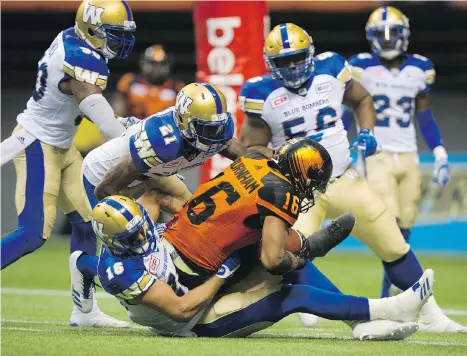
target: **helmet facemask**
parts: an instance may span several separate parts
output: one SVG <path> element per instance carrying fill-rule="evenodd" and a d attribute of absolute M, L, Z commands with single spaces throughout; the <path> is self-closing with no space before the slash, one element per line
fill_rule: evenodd
<path fill-rule="evenodd" d="M 299 212 L 302 213 L 306 213 L 310 208 L 314 206 L 316 201 L 325 193 L 328 185 L 328 179 L 323 179 L 323 175 L 321 170 L 316 171 L 311 167 L 309 167 L 307 177 L 302 177 L 298 171 L 297 171 L 292 174 L 294 178 L 288 177 L 291 181 L 302 203 L 301 204 Z M 295 172 L 294 166 L 294 162 L 291 166 Z"/>
<path fill-rule="evenodd" d="M 410 34 L 410 30 L 407 26 L 395 24 L 386 24 L 388 25 L 374 26 L 367 26 L 366 33 L 366 39 L 370 42 L 373 52 L 377 54 L 380 57 L 391 60 L 407 51 L 409 41 L 408 40 Z"/>
<path fill-rule="evenodd" d="M 105 40 L 105 45 L 100 49 L 106 58 L 114 58 L 125 59 L 131 52 L 135 43 L 135 38 L 133 34 L 135 30 L 135 26 L 127 26 L 103 24 L 93 31 L 94 35 L 100 39 Z"/>
<path fill-rule="evenodd" d="M 298 88 L 304 84 L 310 77 L 314 70 L 314 64 L 313 60 L 314 50 L 314 46 L 310 45 L 309 47 L 301 50 L 273 55 L 264 54 L 265 61 L 270 71 L 275 79 L 282 80 L 285 86 L 289 88 Z"/>
<path fill-rule="evenodd" d="M 181 131 L 187 142 L 198 150 L 209 154 L 216 153 L 224 147 L 233 136 L 233 128 L 234 130 L 233 120 L 229 112 L 213 115 L 212 120 L 203 120 L 199 118 L 194 118 L 188 119 L 187 129 Z"/>

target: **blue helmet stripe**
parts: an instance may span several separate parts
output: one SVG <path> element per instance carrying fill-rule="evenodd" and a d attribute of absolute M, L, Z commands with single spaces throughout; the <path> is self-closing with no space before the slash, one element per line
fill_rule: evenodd
<path fill-rule="evenodd" d="M 208 89 L 213 96 L 214 99 L 216 104 L 216 108 L 217 114 L 221 114 L 222 112 L 222 103 L 220 98 L 216 90 L 210 84 L 206 83 L 200 83 Z"/>
<path fill-rule="evenodd" d="M 287 31 L 286 24 L 281 24 L 280 27 L 281 36 L 282 40 L 283 48 L 286 49 L 290 48 L 290 44 L 289 42 L 288 35 Z"/>
<path fill-rule="evenodd" d="M 387 6 L 383 7 L 382 16 L 382 21 L 386 21 L 387 19 L 387 7 L 385 7 Z"/>
<path fill-rule="evenodd" d="M 125 0 L 121 0 L 124 6 L 127 13 L 127 16 L 129 21 L 133 21 L 133 16 L 129 6 Z"/>
<path fill-rule="evenodd" d="M 111 199 L 105 199 L 100 203 L 104 203 L 112 207 L 118 211 L 126 218 L 129 223 L 134 217 L 125 207 L 116 201 Z"/>

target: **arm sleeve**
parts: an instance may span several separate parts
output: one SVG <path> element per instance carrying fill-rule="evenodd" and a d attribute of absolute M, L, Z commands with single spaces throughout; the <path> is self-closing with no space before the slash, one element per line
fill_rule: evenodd
<path fill-rule="evenodd" d="M 125 132 L 125 128 L 115 117 L 114 111 L 106 99 L 100 94 L 95 93 L 90 95 L 83 99 L 79 105 L 79 109 L 97 126 L 107 139 L 112 139 L 119 136 Z"/>

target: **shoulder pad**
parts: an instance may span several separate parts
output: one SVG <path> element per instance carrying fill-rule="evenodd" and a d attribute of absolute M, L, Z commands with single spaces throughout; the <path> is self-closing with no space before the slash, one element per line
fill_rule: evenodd
<path fill-rule="evenodd" d="M 429 59 L 426 57 L 422 56 L 418 54 L 414 54 L 412 55 L 407 55 L 407 58 L 406 65 L 409 65 L 417 67 L 423 70 L 424 71 L 429 70 L 434 68 L 433 62 Z"/>
<path fill-rule="evenodd" d="M 334 52 L 324 52 L 314 57 L 315 67 L 315 75 L 325 74 L 330 75 L 341 81 L 342 84 L 346 85 L 351 79 L 351 75 L 349 67 L 347 62 L 344 57 Z"/>
<path fill-rule="evenodd" d="M 425 76 L 425 82 L 428 86 L 433 84 L 435 80 L 436 74 L 433 63 L 431 60 L 426 57 L 416 54 L 412 54 L 414 55 L 409 55 L 405 64 L 406 66 L 410 65 L 419 68 L 424 72 Z"/>
<path fill-rule="evenodd" d="M 183 144 L 178 127 L 173 119 L 173 110 L 169 109 L 163 111 L 144 120 L 139 131 L 130 137 L 130 150 L 133 161 L 136 167 L 143 173 L 147 172 L 151 168 L 159 164 L 169 162 L 180 157 L 183 148 Z"/>
<path fill-rule="evenodd" d="M 137 259 L 127 260 L 114 257 L 108 253 L 105 255 L 101 255 L 98 266 L 98 277 L 101 284 L 106 292 L 123 299 L 130 300 L 136 298 L 148 290 L 151 285 L 154 284 L 155 280 L 146 270 L 142 259 Z"/>
<path fill-rule="evenodd" d="M 63 43 L 65 54 L 63 70 L 67 75 L 79 81 L 84 82 L 101 87 L 103 90 L 106 86 L 109 73 L 106 59 L 91 48 L 88 44 L 76 37 L 73 31 L 68 30 L 63 32 Z"/>
<path fill-rule="evenodd" d="M 358 54 L 353 56 L 348 59 L 348 61 L 349 65 L 363 69 L 365 69 L 369 67 L 374 66 L 380 65 L 380 64 L 376 55 L 375 54 L 367 53 L 360 53 Z"/>
<path fill-rule="evenodd" d="M 242 111 L 248 114 L 257 115 L 255 116 L 261 115 L 265 101 L 271 92 L 281 87 L 283 85 L 280 82 L 272 78 L 273 77 L 269 74 L 261 76 L 255 77 L 250 79 L 244 83 L 240 91 L 239 98 Z"/>
<path fill-rule="evenodd" d="M 273 173 L 268 173 L 262 180 L 264 186 L 259 189 L 258 194 L 259 198 L 257 204 L 258 210 L 260 215 L 263 216 L 273 215 L 278 217 L 285 221 L 289 227 L 294 224 L 298 217 L 300 203 L 300 199 L 295 195 L 294 190 L 290 183 L 285 179 L 280 177 Z"/>

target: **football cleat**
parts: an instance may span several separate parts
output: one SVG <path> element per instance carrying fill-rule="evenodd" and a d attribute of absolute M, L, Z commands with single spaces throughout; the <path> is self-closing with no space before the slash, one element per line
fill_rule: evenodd
<path fill-rule="evenodd" d="M 399 322 L 387 320 L 374 320 L 367 322 L 360 322 L 352 325 L 352 333 L 354 338 L 363 341 L 371 340 L 376 341 L 401 340 L 410 336 L 419 330 L 419 325 L 415 322 Z"/>
<path fill-rule="evenodd" d="M 420 331 L 429 332 L 440 332 L 467 333 L 467 327 L 464 326 L 448 318 L 437 304 L 433 296 L 432 296 L 423 307 L 420 312 L 419 317 L 420 315 L 419 321 Z"/>
<path fill-rule="evenodd" d="M 316 257 L 322 257 L 324 256 L 335 247 L 345 240 L 349 235 L 355 224 L 355 217 L 352 213 L 348 212 L 341 215 L 324 228 L 317 231 L 305 239 L 309 258 Z"/>
<path fill-rule="evenodd" d="M 94 287 L 92 281 L 90 284 L 87 278 L 85 279 L 83 275 L 79 270 L 76 265 L 78 258 L 84 253 L 81 251 L 75 251 L 70 255 L 69 262 L 69 266 L 71 278 L 71 292 L 73 301 L 76 307 L 83 313 L 90 313 L 93 307 Z"/>
<path fill-rule="evenodd" d="M 297 313 L 299 319 L 302 325 L 309 328 L 316 326 L 319 322 L 320 318 L 317 316 L 312 314 L 304 313 Z"/>
<path fill-rule="evenodd" d="M 83 313 L 75 306 L 73 309 L 70 319 L 70 323 L 69 323 L 71 327 L 91 327 L 102 328 L 106 327 L 119 328 L 130 328 L 130 323 L 116 319 L 103 313 L 96 304 L 89 313 Z"/>
<path fill-rule="evenodd" d="M 383 298 L 385 305 L 387 319 L 403 322 L 414 322 L 416 319 L 421 309 L 428 299 L 432 294 L 432 289 L 434 282 L 434 271 L 431 269 L 427 269 L 420 278 L 413 286 L 402 293 L 396 296 L 388 298 Z"/>

